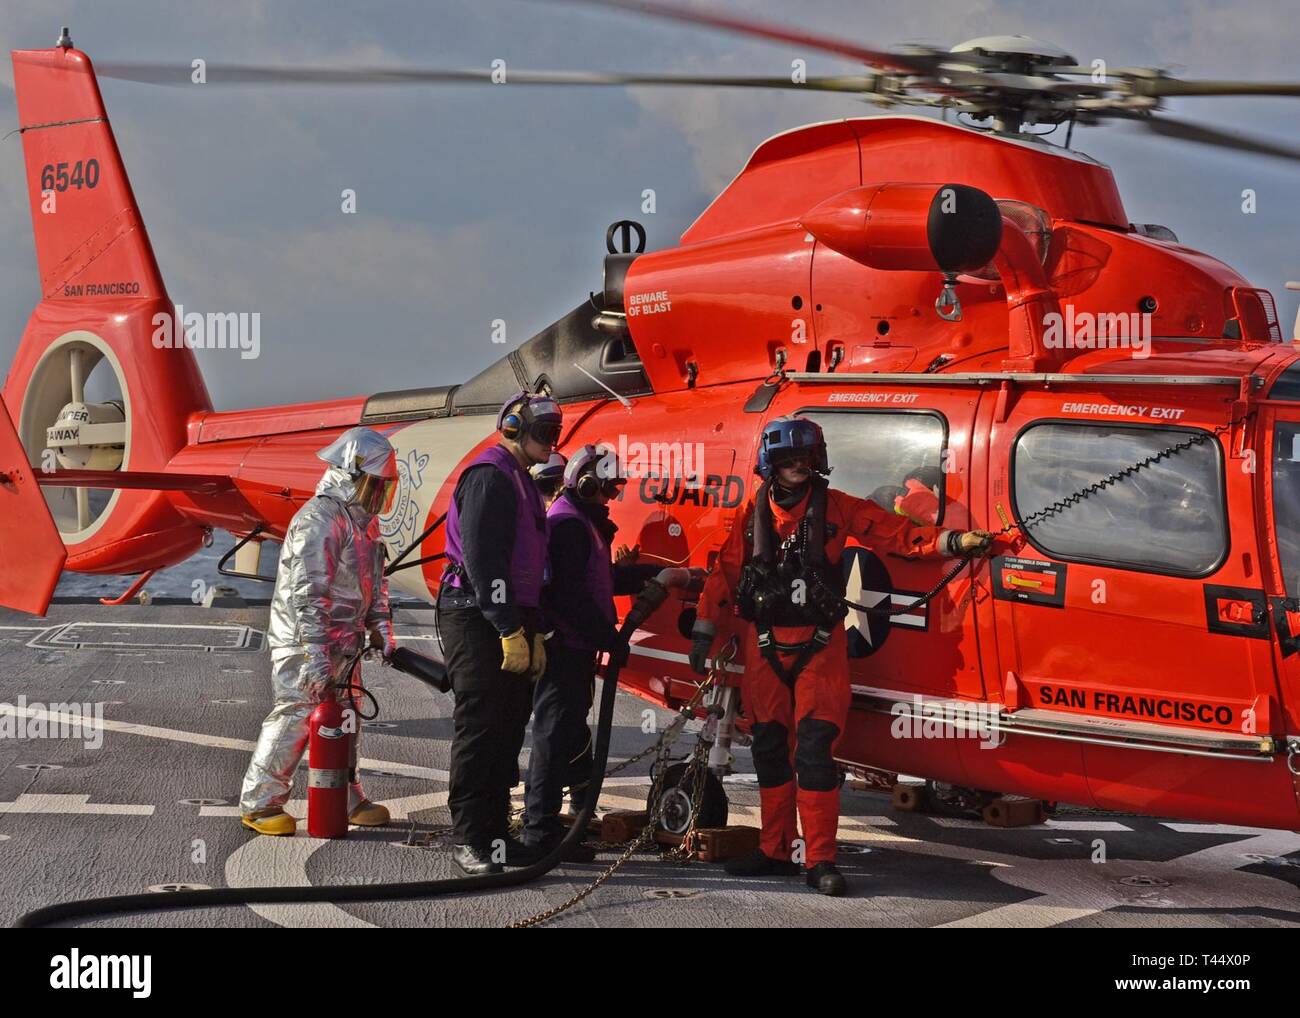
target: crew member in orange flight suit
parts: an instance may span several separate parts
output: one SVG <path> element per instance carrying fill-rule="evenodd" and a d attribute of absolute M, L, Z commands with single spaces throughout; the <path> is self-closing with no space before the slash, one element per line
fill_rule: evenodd
<path fill-rule="evenodd" d="M 705 675 L 719 618 L 733 611 L 750 622 L 741 698 L 752 724 L 752 755 L 760 789 L 762 829 L 758 851 L 725 866 L 731 876 L 798 875 L 799 866 L 793 855 L 797 813 L 802 825 L 808 885 L 826 895 L 843 895 L 847 884 L 835 866 L 839 803 L 839 776 L 832 752 L 844 730 L 851 699 L 841 558 L 846 539 L 852 537 L 877 552 L 917 559 L 984 554 L 993 540 L 987 531 L 945 531 L 915 523 L 872 502 L 829 487 L 824 476 L 829 472 L 823 431 L 814 421 L 788 416 L 764 427 L 756 471 L 764 482 L 720 552 L 700 599 L 691 652 L 691 668 Z"/>

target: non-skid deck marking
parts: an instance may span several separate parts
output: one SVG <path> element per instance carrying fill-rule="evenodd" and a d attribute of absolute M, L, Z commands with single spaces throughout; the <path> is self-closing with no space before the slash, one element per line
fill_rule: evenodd
<path fill-rule="evenodd" d="M 0 801 L 0 814 L 56 814 L 153 816 L 155 809 L 154 805 L 118 804 L 90 804 L 90 794 L 46 794 L 22 793 L 12 802 Z"/>
<path fill-rule="evenodd" d="M 45 709 L 29 707 L 19 708 L 13 704 L 0 703 L 0 713 L 10 713 L 18 716 L 68 722 L 80 721 L 87 725 L 98 725 L 102 730 L 224 749 L 235 749 L 250 752 L 257 746 L 255 741 L 190 732 L 136 723 L 97 718 L 87 715 L 70 712 L 51 712 Z M 445 770 L 398 762 L 361 758 L 358 767 L 391 771 L 402 776 L 447 781 L 450 774 Z"/>
<path fill-rule="evenodd" d="M 235 651 L 254 652 L 262 650 L 264 643 L 264 631 L 245 624 L 124 623 L 68 622 L 43 629 L 27 645 L 34 649 L 108 649 L 118 647 L 147 647 L 151 649 L 170 650 Z M 233 642 L 229 640 L 219 643 L 163 643 L 124 639 L 113 640 L 95 636 L 94 630 L 129 633 L 141 630 L 201 630 L 233 637 Z M 83 629 L 90 630 L 83 639 L 78 639 Z"/>
<path fill-rule="evenodd" d="M 1048 831 L 1052 830 L 1090 832 L 1127 832 L 1133 830 L 1129 826 L 1117 821 L 1093 820 L 1049 820 L 1042 824 L 1020 825 L 1010 829 L 1032 831 Z M 930 821 L 937 826 L 954 829 L 967 829 L 990 830 L 997 829 L 981 820 L 963 818 L 941 817 L 929 817 Z"/>

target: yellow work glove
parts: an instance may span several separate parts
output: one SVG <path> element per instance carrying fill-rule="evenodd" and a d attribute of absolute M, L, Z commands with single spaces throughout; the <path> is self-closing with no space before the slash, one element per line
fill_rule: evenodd
<path fill-rule="evenodd" d="M 536 682 L 544 673 L 546 666 L 546 655 L 543 635 L 539 633 L 534 636 L 532 659 L 532 667 L 530 673 L 532 681 Z"/>
<path fill-rule="evenodd" d="M 993 539 L 993 535 L 987 531 L 976 529 L 961 534 L 959 545 L 962 554 L 973 557 L 983 556 L 991 550 Z"/>
<path fill-rule="evenodd" d="M 522 674 L 529 671 L 530 656 L 529 651 L 529 642 L 523 628 L 519 629 L 501 639 L 503 657 L 502 670 L 511 673 Z"/>

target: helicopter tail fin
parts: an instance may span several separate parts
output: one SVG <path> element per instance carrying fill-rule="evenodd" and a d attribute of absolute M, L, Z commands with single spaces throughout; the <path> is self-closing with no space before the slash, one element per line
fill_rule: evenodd
<path fill-rule="evenodd" d="M 111 128 L 89 57 L 68 43 L 49 50 L 13 51 L 14 83 L 41 292 L 5 381 L 3 398 L 26 461 L 45 473 L 55 469 L 161 471 L 186 443 L 189 415 L 212 408 L 193 350 L 174 338 L 182 337 Z M 42 486 L 72 570 L 126 573 L 179 562 L 199 546 L 202 530 L 176 513 L 165 492 Z M 164 323 L 168 342 L 158 342 Z"/>
<path fill-rule="evenodd" d="M 42 296 L 46 300 L 121 296 L 136 299 L 166 299 L 161 276 L 112 132 L 89 58 L 78 49 L 58 47 L 49 50 L 13 51 L 14 82 Z"/>

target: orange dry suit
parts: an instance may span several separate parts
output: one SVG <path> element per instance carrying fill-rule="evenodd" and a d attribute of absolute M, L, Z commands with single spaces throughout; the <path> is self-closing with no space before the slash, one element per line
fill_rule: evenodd
<path fill-rule="evenodd" d="M 949 532 L 915 523 L 870 501 L 830 488 L 821 477 L 813 477 L 799 501 L 783 509 L 764 483 L 722 548 L 701 595 L 697 617 L 714 625 L 728 612 L 748 619 L 746 669 L 742 679 L 742 704 L 752 724 L 752 753 L 761 796 L 761 850 L 772 859 L 791 859 L 796 830 L 796 809 L 803 828 L 806 866 L 835 861 L 839 809 L 839 776 L 834 760 L 835 746 L 844 731 L 851 699 L 841 561 L 845 541 L 851 537 L 876 552 L 911 558 L 941 558 L 949 547 Z M 778 574 L 766 591 L 755 589 L 753 564 L 765 557 L 768 574 Z M 798 597 L 780 595 L 795 588 L 791 577 L 804 581 Z"/>

